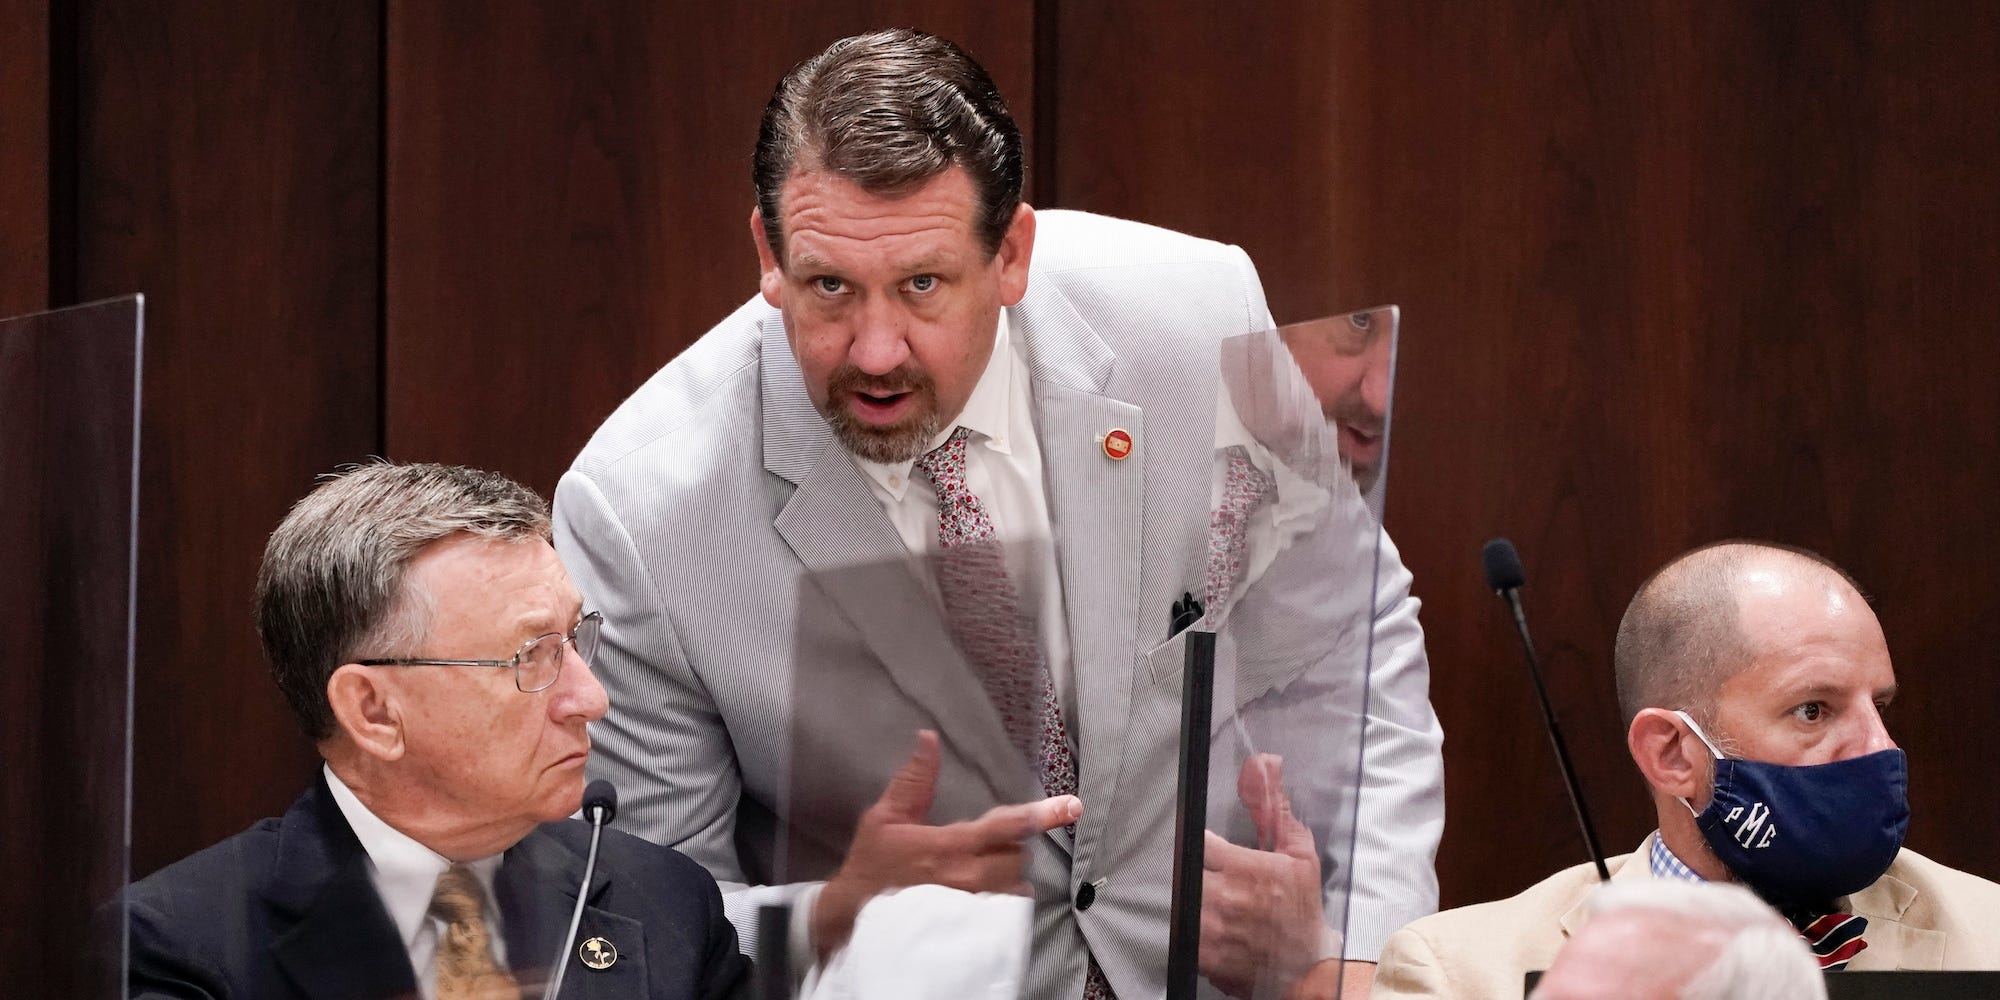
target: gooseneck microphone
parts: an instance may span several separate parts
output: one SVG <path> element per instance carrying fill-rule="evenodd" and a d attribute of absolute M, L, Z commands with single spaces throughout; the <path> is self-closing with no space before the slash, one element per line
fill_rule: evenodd
<path fill-rule="evenodd" d="M 611 782 L 600 779 L 589 783 L 583 797 L 582 814 L 592 827 L 585 867 L 565 941 L 557 955 L 543 996 L 544 1000 L 555 1000 L 560 990 L 568 964 L 568 956 L 575 943 L 594 871 L 602 829 L 616 816 L 617 794 Z"/>
<path fill-rule="evenodd" d="M 1584 800 L 1580 785 L 1546 689 L 1536 653 L 1530 638 L 1520 593 L 1525 581 L 1525 574 L 1517 551 L 1511 542 L 1503 538 L 1496 538 L 1487 542 L 1482 550 L 1482 561 L 1488 585 L 1508 604 L 1522 645 L 1529 671 L 1551 741 L 1590 856 L 1601 881 L 1609 881 L 1608 869 Z"/>

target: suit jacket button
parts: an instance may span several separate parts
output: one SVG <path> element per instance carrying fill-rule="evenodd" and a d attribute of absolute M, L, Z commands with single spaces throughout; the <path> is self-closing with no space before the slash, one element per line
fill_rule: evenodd
<path fill-rule="evenodd" d="M 1093 904 L 1096 896 L 1096 889 L 1093 883 L 1085 882 L 1078 887 L 1075 897 L 1075 909 L 1080 912 L 1088 910 Z"/>

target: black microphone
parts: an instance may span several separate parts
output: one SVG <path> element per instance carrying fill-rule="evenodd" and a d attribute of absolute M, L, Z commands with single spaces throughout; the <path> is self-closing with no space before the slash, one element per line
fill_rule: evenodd
<path fill-rule="evenodd" d="M 615 819 L 617 808 L 617 793 L 614 786 L 607 780 L 599 779 L 589 783 L 584 794 L 582 812 L 585 819 L 595 824 L 607 825 Z M 601 812 L 601 817 L 594 815 L 594 811 Z"/>
<path fill-rule="evenodd" d="M 551 976 L 543 994 L 544 1000 L 556 1000 L 566 971 L 568 955 L 576 940 L 597 857 L 600 837 L 604 826 L 616 816 L 617 794 L 613 785 L 605 780 L 599 779 L 588 783 L 583 799 L 582 814 L 592 827 L 585 867 L 565 941 L 558 952 Z"/>
<path fill-rule="evenodd" d="M 1538 660 L 1528 630 L 1520 592 L 1525 582 L 1525 576 L 1518 553 L 1511 542 L 1503 538 L 1495 538 L 1486 543 L 1482 550 L 1482 561 L 1488 585 L 1508 604 L 1521 641 L 1530 674 L 1550 738 L 1590 856 L 1602 881 L 1608 881 L 1609 873 L 1575 771 L 1545 686 Z"/>

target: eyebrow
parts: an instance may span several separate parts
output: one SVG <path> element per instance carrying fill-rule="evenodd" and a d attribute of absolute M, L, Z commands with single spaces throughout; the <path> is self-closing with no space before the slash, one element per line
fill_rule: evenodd
<path fill-rule="evenodd" d="M 895 264 L 896 270 L 911 275 L 929 273 L 957 260 L 957 254 L 947 250 L 935 250 L 911 261 Z M 792 256 L 791 267 L 792 271 L 813 274 L 827 273 L 838 274 L 842 270 L 831 262 L 809 251 L 801 251 Z"/>
<path fill-rule="evenodd" d="M 556 633 L 565 633 L 584 615 L 584 606 L 580 596 L 562 606 L 573 608 L 575 612 L 564 618 L 561 613 L 553 614 L 540 610 L 527 613 L 516 620 L 515 628 L 525 641 Z"/>
<path fill-rule="evenodd" d="M 1821 681 L 1811 681 L 1796 687 L 1786 689 L 1788 698 L 1821 697 L 1840 694 L 1845 688 Z M 1878 699 L 1893 699 L 1899 691 L 1899 684 L 1892 684 L 1886 688 L 1871 691 L 1871 697 Z"/>
<path fill-rule="evenodd" d="M 956 261 L 958 255 L 948 250 L 936 250 L 902 266 L 902 270 L 908 273 L 915 274 L 924 273 L 938 269 L 942 266 Z"/>
<path fill-rule="evenodd" d="M 791 263 L 793 268 L 798 271 L 817 272 L 833 271 L 835 269 L 831 263 L 816 255 L 808 252 L 801 252 L 793 256 Z"/>

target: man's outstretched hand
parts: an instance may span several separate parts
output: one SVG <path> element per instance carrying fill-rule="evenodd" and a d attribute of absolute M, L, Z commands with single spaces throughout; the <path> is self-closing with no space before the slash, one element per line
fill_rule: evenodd
<path fill-rule="evenodd" d="M 812 939 L 822 961 L 846 943 L 861 907 L 882 892 L 913 885 L 938 884 L 971 892 L 1021 891 L 1024 842 L 1049 830 L 1075 822 L 1083 808 L 1076 796 L 1056 796 L 1033 802 L 996 806 L 975 819 L 941 826 L 927 822 L 942 759 L 937 732 L 922 730 L 910 759 L 893 775 L 881 797 L 862 816 L 842 867 L 821 889 L 812 917 Z"/>
<path fill-rule="evenodd" d="M 1237 998 L 1288 992 L 1319 962 L 1323 930 L 1321 865 L 1312 833 L 1294 816 L 1282 786 L 1282 759 L 1273 754 L 1257 754 L 1244 762 L 1237 791 L 1257 830 L 1258 848 L 1234 845 L 1211 831 L 1205 837 L 1199 964 L 1201 973 L 1223 991 Z"/>

